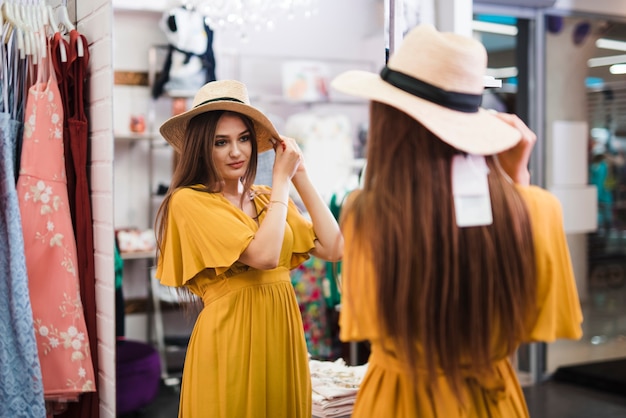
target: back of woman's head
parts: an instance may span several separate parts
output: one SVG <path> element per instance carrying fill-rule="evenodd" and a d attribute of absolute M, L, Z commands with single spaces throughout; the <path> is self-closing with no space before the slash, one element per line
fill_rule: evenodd
<path fill-rule="evenodd" d="M 527 210 L 520 196 L 492 157 L 486 158 L 490 172 L 488 177 L 493 217 L 492 225 L 460 228 L 456 225 L 451 177 L 452 157 L 460 152 L 442 141 L 415 120 L 397 109 L 377 102 L 372 102 L 368 143 L 368 159 L 364 188 L 341 216 L 354 221 L 355 241 L 365 242 L 374 265 L 378 305 L 383 332 L 397 342 L 399 354 L 410 363 L 412 372 L 419 367 L 428 369 L 434 383 L 436 368 L 443 370 L 458 395 L 461 380 L 468 371 L 486 371 L 493 360 L 504 357 L 512 353 L 524 336 L 528 319 L 534 314 L 535 275 L 534 248 Z M 418 341 L 425 358 L 417 358 L 416 345 Z M 345 258 L 348 263 L 351 255 L 346 252 Z"/>

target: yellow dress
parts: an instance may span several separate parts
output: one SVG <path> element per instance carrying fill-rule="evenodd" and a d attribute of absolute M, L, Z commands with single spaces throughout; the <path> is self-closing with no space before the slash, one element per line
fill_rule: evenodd
<path fill-rule="evenodd" d="M 367 340 L 371 341 L 371 353 L 367 373 L 360 387 L 352 418 L 370 417 L 469 418 L 520 418 L 529 416 L 523 394 L 513 368 L 507 358 L 493 361 L 494 374 L 483 376 L 469 375 L 465 378 L 464 395 L 469 400 L 464 407 L 460 407 L 444 376 L 438 379 L 440 392 L 436 394 L 425 378 L 414 387 L 405 371 L 406 367 L 397 359 L 394 343 L 387 337 L 383 337 L 378 327 L 372 270 L 367 254 L 358 254 L 358 260 L 344 260 L 342 306 L 340 321 L 340 338 L 344 341 L 356 341 Z M 528 341 L 552 341 L 558 338 L 580 338 L 582 317 L 568 249 L 562 225 L 561 203 L 552 195 L 536 186 L 518 188 L 526 203 L 530 214 L 536 250 L 538 277 L 537 295 L 540 312 L 538 318 L 529 331 Z M 345 246 L 349 247 L 354 242 L 349 221 L 344 231 Z M 426 366 L 417 373 L 426 376 Z"/>
<path fill-rule="evenodd" d="M 171 200 L 167 234 L 158 263 L 157 276 L 164 285 L 185 286 L 203 300 L 204 306 L 196 321 L 187 349 L 183 372 L 179 411 L 179 418 L 260 418 L 267 417 L 288 418 L 311 417 L 311 388 L 307 351 L 300 312 L 290 280 L 289 271 L 308 258 L 308 253 L 314 246 L 315 237 L 311 223 L 304 219 L 293 202 L 289 203 L 285 233 L 279 265 L 276 269 L 265 271 L 250 268 L 237 261 L 258 230 L 258 223 L 218 193 L 203 193 L 187 187 L 174 192 Z M 254 196 L 254 202 L 262 224 L 269 199 L 269 187 L 255 186 L 253 190 L 267 193 Z"/>

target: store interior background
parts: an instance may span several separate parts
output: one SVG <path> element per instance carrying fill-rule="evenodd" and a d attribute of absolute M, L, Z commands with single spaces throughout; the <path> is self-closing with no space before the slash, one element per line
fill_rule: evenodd
<path fill-rule="evenodd" d="M 249 31 L 245 40 L 239 28 L 228 27 L 214 30 L 213 41 L 217 79 L 234 78 L 246 83 L 252 103 L 266 112 L 281 133 L 294 132 L 294 115 L 305 116 L 312 121 L 311 130 L 325 131 L 333 121 L 341 126 L 342 139 L 349 147 L 359 128 L 367 122 L 367 102 L 338 94 L 328 87 L 328 98 L 317 101 L 292 102 L 283 98 L 282 65 L 305 61 L 324 66 L 329 78 L 347 69 L 379 70 L 385 62 L 384 3 L 380 0 L 348 0 L 337 3 L 321 0 L 315 2 L 317 8 L 310 18 L 296 12 L 291 20 L 285 16 L 276 16 L 275 30 Z M 115 228 L 120 229 L 134 227 L 141 229 L 152 228 L 160 197 L 153 196 L 160 185 L 169 185 L 173 159 L 171 149 L 162 145 L 163 141 L 155 131 L 162 122 L 172 114 L 172 98 L 164 95 L 153 102 L 148 86 L 117 83 L 114 87 L 114 129 L 115 137 L 114 172 Z M 167 45 L 167 38 L 158 25 L 167 6 L 150 3 L 150 9 L 130 10 L 125 3 L 114 10 L 114 67 L 116 75 L 132 73 L 144 74 L 162 70 L 165 51 L 157 50 L 156 67 L 148 58 L 154 45 Z M 150 316 L 145 313 L 143 300 L 147 297 L 149 270 L 154 263 L 153 258 L 125 259 L 123 292 L 127 303 L 126 338 L 144 341 L 155 335 Z M 184 341 L 190 334 L 194 318 L 175 310 L 163 309 L 163 322 L 168 341 Z M 307 161 L 309 172 L 331 171 L 335 144 L 331 144 L 323 161 Z M 145 135 L 139 141 L 129 130 L 130 120 L 133 115 L 143 116 L 147 123 Z M 180 368 L 182 352 L 167 352 L 168 368 Z M 327 200 L 332 189 L 349 186 L 343 179 L 342 184 L 329 184 L 328 176 L 324 176 L 324 193 Z M 351 164 L 358 164 L 356 160 L 341 162 L 352 172 Z M 167 288 L 160 288 L 167 296 L 171 296 Z M 187 107 L 191 105 L 192 97 L 186 99 Z M 349 181 L 353 184 L 355 176 L 349 176 Z M 166 308 L 171 305 L 161 303 Z"/>
<path fill-rule="evenodd" d="M 626 141 L 626 75 L 609 73 L 609 65 L 589 66 L 588 58 L 621 56 L 615 62 L 626 62 L 625 50 L 597 47 L 595 40 L 601 38 L 626 41 L 626 10 L 614 5 L 599 11 L 590 6 L 555 10 L 561 21 L 546 44 L 546 66 L 549 70 L 545 81 L 548 93 L 546 99 L 548 120 L 585 121 L 589 132 L 583 149 L 572 150 L 577 156 L 584 155 L 584 162 L 575 167 L 585 177 L 585 184 L 554 185 L 551 163 L 560 159 L 568 159 L 551 141 L 551 132 L 547 127 L 539 147 L 543 147 L 546 174 L 541 185 L 548 187 L 570 186 L 588 190 L 590 166 L 595 156 L 603 153 L 615 170 L 615 180 L 610 187 L 613 200 L 609 209 L 613 219 L 609 225 L 599 218 L 601 228 L 595 229 L 596 219 L 589 219 L 589 213 L 584 214 L 587 227 L 568 234 L 585 317 L 583 338 L 579 341 L 558 341 L 547 345 L 545 371 L 548 375 L 561 366 L 626 356 L 626 192 L 626 175 L 619 177 L 620 169 L 626 167 L 623 157 Z M 291 19 L 277 19 L 274 30 L 250 31 L 244 40 L 240 31 L 230 28 L 216 28 L 213 41 L 218 79 L 237 78 L 247 83 L 253 104 L 265 110 L 281 131 L 290 116 L 308 111 L 319 116 L 346 115 L 350 121 L 350 135 L 353 139 L 367 119 L 367 103 L 347 99 L 331 92 L 328 100 L 314 103 L 290 103 L 282 98 L 281 64 L 295 60 L 310 60 L 326 64 L 330 71 L 329 78 L 345 69 L 356 68 L 378 71 L 384 63 L 386 42 L 383 0 L 317 0 L 315 13 L 309 18 L 297 14 Z M 134 227 L 141 229 L 151 228 L 156 205 L 153 196 L 159 184 L 167 184 L 172 166 L 172 153 L 165 146 L 151 151 L 149 140 L 128 139 L 131 116 L 141 115 L 147 119 L 147 134 L 156 133 L 156 127 L 172 113 L 172 101 L 168 97 L 152 101 L 148 86 L 116 81 L 113 92 L 114 170 L 114 224 L 116 229 Z M 113 0 L 113 67 L 115 74 L 127 73 L 147 74 L 161 70 L 161 57 L 155 67 L 150 65 L 149 54 L 151 46 L 168 44 L 157 23 L 173 3 L 151 1 L 127 3 Z M 475 2 L 475 18 L 481 21 L 473 33 L 488 47 L 490 74 L 503 80 L 503 88 L 490 90 L 500 99 L 493 106 L 514 106 L 517 87 L 515 74 L 519 59 L 516 53 L 515 16 L 529 13 L 525 8 L 514 7 L 509 9 Z M 125 260 L 124 294 L 129 301 L 145 299 L 152 259 Z M 140 310 L 126 314 L 126 337 L 147 342 L 152 333 L 148 315 Z M 184 336 L 189 334 L 193 322 L 179 312 L 164 312 L 166 333 Z M 309 166 L 325 163 L 318 161 L 306 161 Z M 497 30 L 509 30 L 509 34 L 493 33 Z M 583 37 L 579 45 L 573 40 L 576 36 Z M 485 27 L 484 23 L 495 23 L 500 26 Z"/>
<path fill-rule="evenodd" d="M 587 4 L 588 10 L 546 10 L 545 81 L 545 124 L 543 133 L 538 128 L 540 141 L 538 145 L 544 164 L 542 176 L 535 176 L 534 181 L 555 193 L 563 204 L 565 224 L 585 320 L 583 324 L 584 336 L 580 341 L 559 340 L 545 347 L 544 376 L 549 376 L 562 366 L 622 358 L 626 355 L 626 299 L 624 247 L 624 191 L 626 187 L 623 158 L 626 132 L 624 101 L 625 76 L 615 64 L 623 63 L 626 37 L 623 16 L 603 14 Z M 489 51 L 490 74 L 503 80 L 503 88 L 494 90 L 514 109 L 517 90 L 517 65 L 521 64 L 516 45 L 519 41 L 515 28 L 517 20 L 513 16 L 488 14 L 504 10 L 475 5 L 475 18 L 481 22 L 474 26 L 488 30 L 479 35 Z M 570 123 L 571 133 L 578 133 L 574 128 L 584 128 L 583 134 L 559 138 L 559 128 L 563 128 L 564 121 Z M 595 174 L 600 160 L 607 164 L 609 176 L 599 179 Z M 601 187 L 611 201 L 598 200 Z M 533 382 L 532 378 L 521 373 L 522 381 Z M 493 22 L 504 26 L 490 26 Z"/>

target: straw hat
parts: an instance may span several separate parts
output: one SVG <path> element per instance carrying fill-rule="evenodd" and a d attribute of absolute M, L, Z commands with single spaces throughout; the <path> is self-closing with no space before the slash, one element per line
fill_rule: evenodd
<path fill-rule="evenodd" d="M 412 29 L 406 36 L 398 49 L 390 58 L 386 67 L 378 74 L 362 71 L 348 71 L 339 75 L 332 81 L 331 86 L 339 91 L 390 105 L 413 117 L 443 141 L 460 150 L 477 155 L 491 155 L 513 147 L 521 138 L 521 133 L 480 106 L 483 91 L 487 60 L 486 50 L 481 43 L 471 38 L 452 33 L 439 32 L 431 25 L 424 24 Z"/>
<path fill-rule="evenodd" d="M 272 138 L 279 139 L 279 134 L 271 122 L 262 112 L 251 106 L 246 87 L 243 83 L 233 80 L 221 80 L 207 83 L 198 91 L 194 98 L 191 109 L 169 119 L 161 125 L 160 130 L 161 134 L 172 146 L 177 152 L 181 152 L 187 126 L 190 120 L 195 116 L 209 111 L 220 110 L 235 112 L 248 116 L 254 123 L 257 140 L 258 153 L 266 151 L 273 147 Z"/>

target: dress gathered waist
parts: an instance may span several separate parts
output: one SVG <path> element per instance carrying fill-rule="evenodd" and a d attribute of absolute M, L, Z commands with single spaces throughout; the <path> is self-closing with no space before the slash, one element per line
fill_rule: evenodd
<path fill-rule="evenodd" d="M 278 282 L 290 282 L 290 276 L 289 274 L 290 270 L 285 267 L 279 267 L 275 269 L 263 271 L 260 275 L 259 270 L 251 269 L 247 271 L 230 277 L 226 279 L 231 290 L 235 290 L 247 287 L 253 286 L 270 284 Z"/>
<path fill-rule="evenodd" d="M 262 271 L 254 269 L 250 269 L 230 276 L 226 275 L 209 280 L 212 284 L 206 287 L 200 286 L 203 290 L 197 289 L 194 293 L 201 295 L 205 307 L 213 303 L 224 296 L 238 292 L 244 289 L 280 283 L 286 283 L 291 285 L 290 270 L 285 267 L 278 267 L 277 269 Z"/>
<path fill-rule="evenodd" d="M 462 368 L 461 372 L 467 384 L 477 384 L 494 400 L 502 399 L 506 393 L 506 388 L 505 377 L 508 373 L 508 369 L 512 367 L 507 358 L 499 360 L 495 360 L 491 372 L 478 373 L 467 368 Z M 395 353 L 387 353 L 384 348 L 377 344 L 372 344 L 372 349 L 369 361 L 369 367 L 375 367 L 390 371 L 394 373 L 403 374 L 407 374 L 407 365 L 396 357 Z M 417 370 L 418 380 L 425 379 L 428 373 L 426 365 L 418 365 Z M 437 367 L 436 372 L 440 378 L 445 378 L 443 371 Z"/>

